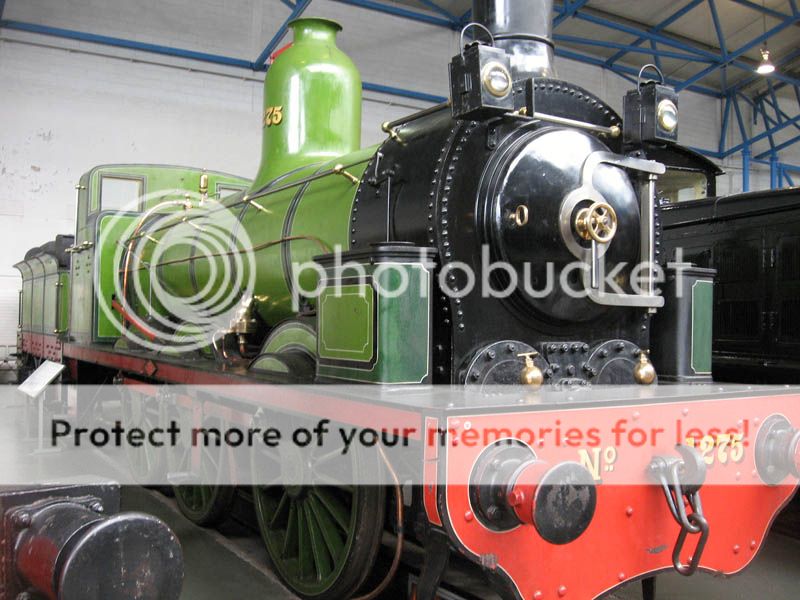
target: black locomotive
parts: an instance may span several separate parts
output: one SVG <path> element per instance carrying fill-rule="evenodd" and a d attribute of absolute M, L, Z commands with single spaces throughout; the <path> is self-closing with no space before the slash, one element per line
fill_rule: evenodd
<path fill-rule="evenodd" d="M 796 383 L 800 374 L 800 190 L 789 189 L 780 191 L 744 193 L 726 197 L 663 206 L 664 239 L 671 259 L 680 247 L 684 260 L 717 270 L 714 304 L 714 330 L 713 363 L 715 379 L 729 381 L 780 383 Z"/>

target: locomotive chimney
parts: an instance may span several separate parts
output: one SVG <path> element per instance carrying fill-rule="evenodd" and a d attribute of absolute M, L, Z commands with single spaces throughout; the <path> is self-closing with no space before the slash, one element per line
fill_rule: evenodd
<path fill-rule="evenodd" d="M 553 0 L 473 0 L 472 19 L 488 28 L 494 37 L 496 46 L 506 51 L 511 57 L 512 75 L 515 81 L 532 77 L 557 77 L 554 65 L 554 47 L 551 37 Z"/>

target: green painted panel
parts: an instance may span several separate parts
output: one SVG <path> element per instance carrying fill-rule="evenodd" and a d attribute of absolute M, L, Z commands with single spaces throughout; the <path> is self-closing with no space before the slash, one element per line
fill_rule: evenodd
<path fill-rule="evenodd" d="M 318 376 L 322 378 L 373 383 L 418 383 L 426 381 L 429 376 L 430 354 L 430 298 L 431 270 L 420 263 L 381 262 L 376 265 L 364 264 L 367 275 L 372 277 L 372 285 L 375 295 L 375 317 L 373 322 L 376 352 L 371 361 L 360 363 L 341 353 L 325 352 L 323 345 L 323 335 L 327 346 L 331 345 L 327 338 L 329 330 L 346 339 L 350 337 L 353 347 L 359 338 L 353 331 L 361 331 L 363 315 L 353 312 L 351 316 L 345 311 L 327 312 L 323 303 L 328 294 L 335 295 L 333 286 L 322 291 L 317 311 L 320 331 Z M 334 273 L 328 270 L 329 281 L 333 281 Z M 341 290 L 346 290 L 349 286 L 344 284 Z"/>
<path fill-rule="evenodd" d="M 44 304 L 45 300 L 44 273 L 44 267 L 40 261 L 36 260 L 31 260 L 30 264 L 32 271 L 32 288 L 31 301 L 32 305 L 31 314 L 31 330 L 36 333 L 44 333 Z"/>
<path fill-rule="evenodd" d="M 24 281 L 22 291 L 23 291 L 22 302 L 22 327 L 23 331 L 32 331 L 32 304 L 33 282 L 30 278 Z"/>
<path fill-rule="evenodd" d="M 112 340 L 120 336 L 121 332 L 115 320 L 109 318 L 98 299 L 102 298 L 107 310 L 111 310 L 112 298 L 115 294 L 115 284 L 118 266 L 114 261 L 119 247 L 117 243 L 131 226 L 140 216 L 136 214 L 124 215 L 120 213 L 104 213 L 98 219 L 98 232 L 93 253 L 95 268 L 95 279 L 94 283 L 96 292 L 93 301 L 95 308 L 95 341 L 105 341 Z M 81 254 L 89 254 L 89 250 Z"/>
<path fill-rule="evenodd" d="M 69 274 L 65 272 L 60 272 L 58 280 L 58 319 L 57 328 L 60 334 L 69 331 L 70 299 L 70 279 Z"/>
<path fill-rule="evenodd" d="M 71 272 L 70 279 L 72 291 L 70 305 L 70 336 L 79 341 L 91 341 L 93 330 L 93 315 L 95 300 L 93 290 L 93 265 L 92 261 L 93 253 L 88 251 L 71 254 Z"/>
<path fill-rule="evenodd" d="M 375 352 L 373 344 L 374 340 L 375 294 L 371 285 L 365 284 L 343 285 L 340 289 L 328 288 L 321 293 L 318 306 L 318 316 L 320 327 L 318 352 L 321 359 L 337 359 L 367 363 L 373 359 Z"/>
<path fill-rule="evenodd" d="M 692 331 L 691 366 L 695 374 L 710 374 L 712 370 L 712 338 L 713 308 L 713 281 L 696 281 L 692 287 Z"/>

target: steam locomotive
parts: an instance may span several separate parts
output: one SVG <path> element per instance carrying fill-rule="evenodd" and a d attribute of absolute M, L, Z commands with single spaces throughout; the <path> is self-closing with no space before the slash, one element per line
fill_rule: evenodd
<path fill-rule="evenodd" d="M 678 145 L 678 96 L 664 81 L 644 78 L 625 96 L 625 121 L 598 96 L 555 75 L 549 1 L 475 0 L 473 39 L 450 61 L 450 102 L 381 125 L 387 139 L 375 147 L 360 149 L 360 78 L 352 62 L 335 46 L 337 23 L 305 17 L 290 24 L 295 40 L 271 65 L 265 83 L 262 162 L 254 181 L 190 168 L 102 166 L 87 173 L 78 185 L 78 220 L 68 266 L 43 249 L 16 266 L 24 274 L 19 348 L 32 360 L 45 357 L 66 362 L 70 379 L 82 383 L 362 383 L 385 389 L 414 384 L 441 384 L 485 392 L 494 384 L 514 385 L 535 398 L 509 403 L 398 403 L 378 395 L 291 406 L 268 394 L 243 402 L 236 418 L 250 420 L 266 411 L 373 427 L 376 415 L 410 423 L 425 479 L 409 492 L 380 486 L 283 488 L 259 486 L 250 491 L 271 563 L 287 586 L 304 598 L 349 598 L 363 592 L 385 528 L 394 529 L 398 557 L 405 539 L 428 549 L 415 593 L 418 599 L 433 599 L 451 552 L 478 564 L 500 594 L 518 598 L 595 597 L 622 583 L 666 570 L 736 573 L 752 560 L 774 515 L 793 493 L 800 468 L 799 412 L 791 390 L 754 404 L 754 393 L 654 386 L 655 382 L 710 383 L 713 270 L 668 264 L 661 280 L 656 267 L 665 260 L 656 182 L 693 153 Z M 688 417 L 695 428 L 707 428 L 719 412 L 760 424 L 743 462 L 719 467 L 731 482 L 700 489 L 707 464 L 696 450 L 664 441 L 648 455 L 629 456 L 625 468 L 594 477 L 575 447 L 535 448 L 523 442 L 474 446 L 458 443 L 468 432 L 524 424 L 555 428 L 562 417 L 583 424 L 631 418 L 655 428 L 665 414 Z M 178 504 L 193 521 L 210 526 L 228 513 L 234 489 L 176 486 Z M 663 486 L 613 486 L 622 470 L 658 473 Z M 123 182 L 134 186 L 137 205 L 114 205 Z M 438 450 L 425 444 L 429 432 L 446 431 L 452 443 Z M 590 392 L 605 383 L 632 386 L 607 398 Z M 709 526 L 736 520 L 741 527 L 709 533 Z M 732 485 L 743 473 L 754 475 L 750 485 Z M 687 535 L 700 542 L 688 561 Z M 602 547 L 616 548 L 615 556 L 596 557 Z M 173 401 L 155 391 L 156 405 Z"/>

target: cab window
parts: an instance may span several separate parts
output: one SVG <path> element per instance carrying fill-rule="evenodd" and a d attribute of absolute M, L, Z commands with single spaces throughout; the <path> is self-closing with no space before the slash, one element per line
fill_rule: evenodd
<path fill-rule="evenodd" d="M 100 182 L 100 210 L 137 210 L 139 205 L 140 200 L 144 192 L 144 179 L 129 177 L 114 176 L 102 175 Z"/>
<path fill-rule="evenodd" d="M 698 171 L 683 169 L 677 169 L 671 168 L 658 178 L 657 186 L 658 196 L 667 199 L 670 203 L 674 203 L 687 201 L 704 199 L 707 197 L 708 181 L 706 174 L 702 171 Z"/>

